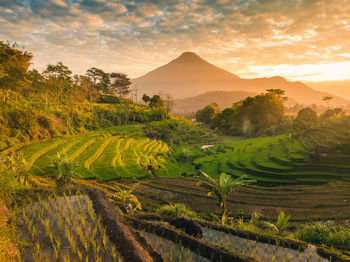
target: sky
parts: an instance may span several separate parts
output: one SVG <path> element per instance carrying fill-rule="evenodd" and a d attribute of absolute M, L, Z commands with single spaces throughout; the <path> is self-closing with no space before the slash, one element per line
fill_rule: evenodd
<path fill-rule="evenodd" d="M 182 52 L 191 51 L 212 63 L 244 78 L 252 78 L 278 75 L 294 81 L 318 81 L 350 79 L 350 0 L 177 0 L 138 0 L 134 1 L 116 0 L 0 0 L 0 41 L 16 42 L 34 55 L 33 67 L 42 70 L 48 65 L 61 61 L 75 73 L 82 74 L 89 68 L 94 66 L 109 72 L 124 72 L 133 78 L 140 76 L 178 57 Z"/>

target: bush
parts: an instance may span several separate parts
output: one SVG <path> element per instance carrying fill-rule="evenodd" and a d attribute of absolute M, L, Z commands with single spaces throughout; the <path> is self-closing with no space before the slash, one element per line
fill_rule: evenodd
<path fill-rule="evenodd" d="M 145 135 L 150 138 L 163 140 L 169 144 L 175 145 L 179 145 L 185 143 L 193 144 L 201 141 L 201 139 L 206 139 L 210 138 L 204 131 L 199 128 L 197 124 L 191 121 L 184 119 L 179 118 L 177 119 L 169 119 L 159 122 L 152 122 L 146 125 L 144 129 Z"/>
<path fill-rule="evenodd" d="M 326 244 L 328 241 L 330 235 L 331 229 L 331 227 L 329 223 L 325 223 L 317 222 L 316 223 L 303 225 L 299 228 L 298 227 L 297 233 L 296 235 L 297 239 L 310 243 L 317 244 Z"/>
<path fill-rule="evenodd" d="M 117 97 L 117 96 L 110 94 L 101 93 L 99 97 L 97 102 L 100 103 L 104 103 L 119 104 L 121 102 L 120 98 Z"/>
<path fill-rule="evenodd" d="M 177 218 L 184 214 L 192 218 L 198 218 L 198 214 L 193 211 L 190 209 L 184 204 L 183 204 L 175 203 L 177 204 L 173 204 L 165 205 L 156 210 L 157 215 L 173 217 Z"/>

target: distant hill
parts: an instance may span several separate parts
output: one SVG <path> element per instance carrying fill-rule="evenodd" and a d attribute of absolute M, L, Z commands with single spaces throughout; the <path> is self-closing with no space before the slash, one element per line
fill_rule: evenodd
<path fill-rule="evenodd" d="M 292 82 L 278 76 L 269 78 L 243 79 L 223 69 L 221 69 L 209 63 L 194 53 L 190 52 L 185 52 L 177 58 L 169 63 L 154 70 L 138 78 L 133 79 L 133 83 L 142 94 L 145 93 L 151 95 L 159 93 L 170 94 L 176 99 L 195 96 L 212 91 L 240 91 L 258 93 L 265 92 L 266 89 L 275 88 L 286 90 L 286 95 L 301 104 L 309 105 L 314 103 L 318 104 L 322 104 L 322 97 L 329 95 L 334 97 L 332 104 L 335 106 L 347 105 L 349 102 L 342 98 L 332 95 L 328 93 L 314 90 L 308 86 L 301 82 Z"/>
<path fill-rule="evenodd" d="M 241 91 L 211 91 L 200 95 L 188 98 L 180 99 L 176 99 L 174 102 L 174 111 L 178 113 L 188 113 L 195 112 L 203 108 L 208 105 L 216 102 L 221 110 L 232 106 L 233 103 L 240 101 L 244 99 L 249 96 L 253 96 L 257 95 L 257 93 Z"/>
<path fill-rule="evenodd" d="M 218 104 L 219 109 L 223 110 L 224 109 L 232 106 L 232 104 L 243 100 L 249 96 L 253 97 L 259 93 L 240 91 L 211 91 L 200 95 L 192 97 L 181 99 L 176 99 L 174 102 L 174 106 L 173 111 L 177 113 L 190 113 L 195 112 L 203 108 L 207 105 L 214 103 Z M 295 101 L 290 98 L 285 103 L 287 106 L 294 105 Z"/>
<path fill-rule="evenodd" d="M 341 97 L 345 99 L 350 100 L 350 80 L 343 80 L 341 81 L 335 81 L 315 82 L 306 82 L 307 85 L 316 90 L 327 92 L 329 92 L 333 94 Z"/>

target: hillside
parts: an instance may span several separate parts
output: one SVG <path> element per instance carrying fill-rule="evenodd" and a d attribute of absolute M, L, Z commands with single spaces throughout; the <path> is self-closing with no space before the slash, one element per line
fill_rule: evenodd
<path fill-rule="evenodd" d="M 254 96 L 258 94 L 253 92 L 237 91 L 211 91 L 200 95 L 192 97 L 181 99 L 176 99 L 174 102 L 174 107 L 173 109 L 175 113 L 183 114 L 195 112 L 201 109 L 207 105 L 214 103 L 218 104 L 219 109 L 222 110 L 232 106 L 232 104 L 243 100 L 249 96 Z M 294 99 L 290 98 L 285 102 L 287 106 L 296 104 Z"/>
<path fill-rule="evenodd" d="M 334 81 L 314 82 L 307 82 L 306 84 L 312 88 L 316 90 L 327 92 L 343 97 L 345 99 L 350 100 L 350 80 L 344 80 L 340 81 Z"/>
<path fill-rule="evenodd" d="M 321 104 L 324 96 L 330 95 L 334 97 L 332 102 L 334 106 L 344 106 L 348 104 L 348 101 L 325 92 L 317 91 L 313 89 L 301 82 L 292 82 L 278 76 L 267 78 L 245 79 L 240 78 L 236 75 L 215 66 L 209 63 L 195 54 L 190 52 L 185 52 L 177 58 L 169 63 L 154 70 L 140 77 L 133 80 L 133 84 L 137 87 L 140 93 L 154 94 L 157 93 L 171 94 L 176 99 L 185 98 L 202 94 L 206 92 L 215 91 L 241 91 L 259 93 L 263 92 L 267 89 L 276 88 L 282 89 L 286 91 L 286 95 L 301 104 L 310 105 L 314 103 Z"/>
<path fill-rule="evenodd" d="M 218 104 L 219 109 L 223 109 L 229 107 L 231 107 L 233 103 L 240 101 L 244 99 L 249 96 L 254 96 L 257 94 L 252 92 L 238 91 L 211 91 L 197 96 L 181 99 L 176 99 L 174 102 L 174 111 L 177 113 L 188 113 L 195 112 L 209 104 L 214 103 Z"/>

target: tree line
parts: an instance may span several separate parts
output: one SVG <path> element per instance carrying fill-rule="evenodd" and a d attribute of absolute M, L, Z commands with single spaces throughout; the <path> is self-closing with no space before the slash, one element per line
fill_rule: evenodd
<path fill-rule="evenodd" d="M 117 72 L 108 73 L 101 69 L 94 67 L 90 68 L 82 75 L 73 74 L 69 68 L 61 62 L 54 64 L 48 64 L 42 72 L 30 67 L 33 55 L 15 44 L 0 42 L 0 150 L 17 142 L 23 142 L 33 139 L 42 139 L 61 134 L 73 134 L 117 124 L 125 124 L 139 122 L 147 122 L 167 118 L 166 104 L 160 96 L 152 96 L 145 106 L 126 98 L 130 91 L 131 83 L 130 79 L 125 73 Z M 102 103 L 114 104 L 108 107 Z"/>
<path fill-rule="evenodd" d="M 331 118 L 344 115 L 344 111 L 340 108 L 329 108 L 319 115 L 310 107 L 300 109 L 296 117 L 285 115 L 285 111 L 284 102 L 288 99 L 285 95 L 284 91 L 280 89 L 268 89 L 266 92 L 254 97 L 249 97 L 239 102 L 233 104 L 232 107 L 224 109 L 220 112 L 217 104 L 213 103 L 196 112 L 196 120 L 217 130 L 224 134 L 228 135 L 259 136 L 264 134 L 269 135 L 276 135 L 288 131 L 302 132 L 318 124 L 319 122 L 326 121 Z M 331 97 L 327 97 L 324 101 L 330 101 Z"/>

